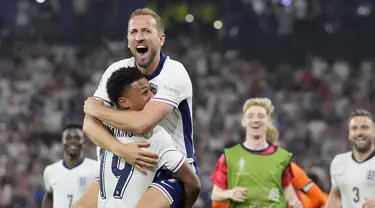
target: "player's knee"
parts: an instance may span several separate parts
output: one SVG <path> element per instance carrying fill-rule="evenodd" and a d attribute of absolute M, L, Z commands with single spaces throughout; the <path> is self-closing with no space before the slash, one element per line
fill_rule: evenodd
<path fill-rule="evenodd" d="M 194 184 L 184 185 L 185 192 L 186 191 L 187 191 L 194 194 L 195 195 L 200 193 L 201 185 L 199 182 Z"/>
<path fill-rule="evenodd" d="M 188 184 L 184 184 L 184 186 L 185 190 L 189 190 L 191 192 L 195 193 L 199 193 L 201 188 L 201 184 L 199 179 L 195 180 L 193 180 Z"/>

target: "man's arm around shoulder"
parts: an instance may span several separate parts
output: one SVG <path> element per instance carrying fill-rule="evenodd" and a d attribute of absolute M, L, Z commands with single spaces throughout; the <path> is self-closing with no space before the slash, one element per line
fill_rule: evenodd
<path fill-rule="evenodd" d="M 122 130 L 128 132 L 132 132 L 141 135 L 149 132 L 162 120 L 173 110 L 174 106 L 164 102 L 156 101 L 151 100 L 147 103 L 142 111 L 122 111 L 116 110 L 102 106 L 101 110 L 94 112 L 94 116 L 100 120 L 114 127 Z"/>
<path fill-rule="evenodd" d="M 127 144 L 124 144 L 118 141 L 105 127 L 103 123 L 99 120 L 93 117 L 86 115 L 84 120 L 83 129 L 84 133 L 89 137 L 91 141 L 98 146 L 107 150 L 122 158 L 126 161 L 132 165 L 144 174 L 146 174 L 146 168 L 152 168 L 157 162 L 158 155 L 157 154 L 140 149 L 140 148 L 144 148 L 149 147 L 150 144 L 146 142 L 135 142 Z"/>
<path fill-rule="evenodd" d="M 93 117 L 86 115 L 84 119 L 83 126 L 83 131 L 89 138 L 94 144 L 102 148 L 111 152 L 116 153 L 115 151 L 116 147 L 121 146 L 121 144 L 109 131 L 104 125 L 101 121 Z"/>

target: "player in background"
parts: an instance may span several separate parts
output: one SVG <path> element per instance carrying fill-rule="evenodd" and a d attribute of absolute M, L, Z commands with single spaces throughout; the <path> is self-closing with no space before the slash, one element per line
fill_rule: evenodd
<path fill-rule="evenodd" d="M 301 203 L 298 199 L 291 182 L 293 175 L 290 165 L 292 154 L 281 148 L 268 143 L 266 138 L 268 130 L 276 131 L 272 124 L 271 116 L 274 110 L 272 103 L 268 98 L 254 98 L 246 101 L 243 108 L 243 115 L 242 124 L 246 131 L 246 139 L 243 143 L 224 150 L 225 153 L 221 156 L 217 164 L 216 169 L 211 178 L 214 184 L 214 186 L 211 197 L 213 201 L 223 201 L 230 200 L 230 207 L 278 207 L 283 208 L 287 206 L 287 202 L 294 207 L 302 207 Z"/>
<path fill-rule="evenodd" d="M 351 113 L 348 122 L 348 126 L 349 140 L 352 145 L 352 151 L 335 156 L 335 157 L 331 163 L 330 173 L 331 177 L 331 190 L 328 197 L 327 208 L 334 208 L 338 207 L 347 208 L 371 208 L 375 207 L 375 153 L 374 149 L 375 129 L 375 119 L 373 114 L 363 109 L 358 109 Z"/>
<path fill-rule="evenodd" d="M 65 126 L 62 132 L 62 142 L 64 150 L 64 154 L 63 159 L 46 167 L 43 175 L 46 192 L 42 204 L 42 208 L 70 208 L 74 202 L 78 200 L 91 183 L 97 179 L 99 170 L 97 161 L 83 157 L 83 146 L 85 137 L 81 126 L 73 124 Z"/>
<path fill-rule="evenodd" d="M 304 208 L 323 208 L 327 202 L 327 195 L 320 189 L 318 185 L 313 182 L 307 175 L 303 169 L 294 162 L 291 162 L 291 165 L 292 171 L 294 175 L 294 179 L 292 180 L 292 184 L 293 186 L 296 190 L 297 195 L 302 203 Z"/>
<path fill-rule="evenodd" d="M 183 182 L 183 189 L 174 189 L 181 186 L 168 187 L 168 193 L 176 195 L 176 196 L 171 195 L 164 207 L 174 207 L 178 208 L 182 207 L 191 208 L 198 197 L 200 190 L 200 183 L 199 179 L 192 169 L 182 153 L 177 150 L 170 135 L 161 126 L 156 126 L 147 138 L 134 135 L 134 133 L 124 132 L 109 126 L 110 130 L 120 142 L 125 143 L 148 140 L 151 144 L 147 149 L 148 151 L 155 152 L 160 156 L 156 168 L 148 169 L 146 175 L 144 175 L 129 164 L 112 153 L 102 149 L 100 151 L 100 187 L 98 187 L 96 192 L 100 191 L 98 203 L 98 208 L 115 207 L 122 207 L 126 208 L 141 207 L 153 208 L 155 205 L 151 195 L 147 194 L 143 195 L 149 186 L 159 189 L 161 188 L 158 184 L 152 183 L 156 174 L 170 183 L 178 183 Z M 117 109 L 122 110 L 142 110 L 145 105 L 150 99 L 152 95 L 149 82 L 136 67 L 125 67 L 113 72 L 107 83 L 107 90 L 111 103 L 114 103 Z M 185 199 L 185 204 L 181 204 L 182 199 L 174 201 L 174 198 L 181 198 L 183 194 Z M 170 170 L 168 171 L 159 171 L 163 168 Z"/>
<path fill-rule="evenodd" d="M 106 84 L 108 79 L 112 73 L 122 67 L 135 66 L 144 74 L 151 84 L 151 90 L 155 95 L 145 106 L 142 111 L 121 111 L 105 107 L 101 101 L 91 97 L 85 101 L 84 110 L 86 114 L 83 127 L 84 131 L 88 136 L 96 145 L 117 155 L 133 166 L 137 169 L 145 173 L 147 168 L 151 168 L 156 165 L 158 155 L 141 149 L 140 147 L 147 147 L 151 144 L 143 142 L 123 144 L 119 141 L 104 127 L 103 122 L 112 126 L 125 132 L 130 132 L 140 135 L 148 133 L 159 123 L 172 137 L 179 151 L 184 154 L 194 170 L 198 175 L 198 170 L 194 153 L 192 126 L 192 84 L 189 76 L 183 65 L 179 62 L 171 59 L 161 52 L 161 48 L 165 42 L 164 24 L 159 15 L 149 9 L 138 9 L 133 12 L 129 20 L 128 33 L 128 46 L 133 56 L 132 58 L 124 59 L 114 63 L 104 72 L 100 83 L 93 97 L 101 98 L 105 102 L 110 102 L 106 89 Z M 168 197 L 176 194 L 168 193 L 169 187 L 178 186 L 180 184 L 173 183 L 169 183 L 169 180 L 161 180 L 157 176 L 154 183 L 159 185 L 160 189 L 151 188 L 146 191 L 153 196 L 153 202 L 162 206 L 168 202 Z M 174 189 L 180 190 L 182 187 L 174 187 Z"/>
<path fill-rule="evenodd" d="M 320 189 L 318 185 L 314 183 L 312 179 L 310 179 L 302 168 L 294 162 L 291 162 L 291 167 L 294 177 L 291 182 L 295 190 L 298 197 L 302 203 L 303 207 L 306 208 L 320 208 L 324 207 L 327 202 L 327 195 Z M 279 133 L 276 131 L 272 144 L 277 145 L 275 146 L 280 146 Z"/>
<path fill-rule="evenodd" d="M 294 177 L 291 182 L 295 190 L 298 197 L 302 203 L 304 208 L 323 208 L 327 201 L 327 196 L 306 174 L 301 167 L 294 162 L 290 163 Z M 273 138 L 267 140 L 270 144 L 274 140 L 273 144 L 279 146 L 279 140 L 271 137 L 275 136 L 279 137 L 277 131 L 272 131 L 272 128 L 268 132 L 267 138 Z M 229 203 L 226 201 L 222 202 L 218 202 L 212 201 L 212 208 L 229 208 Z"/>

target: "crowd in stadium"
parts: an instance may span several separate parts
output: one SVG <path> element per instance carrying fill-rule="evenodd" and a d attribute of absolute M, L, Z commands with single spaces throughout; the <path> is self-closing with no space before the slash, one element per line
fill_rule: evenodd
<path fill-rule="evenodd" d="M 164 52 L 173 58 L 181 61 L 185 66 L 192 80 L 195 98 L 193 107 L 195 148 L 200 168 L 202 185 L 200 206 L 209 205 L 212 186 L 210 178 L 216 162 L 223 148 L 242 141 L 244 133 L 240 123 L 243 102 L 250 97 L 266 97 L 271 98 L 276 108 L 273 120 L 281 135 L 281 145 L 294 154 L 294 160 L 308 172 L 318 175 L 322 189 L 328 191 L 330 187 L 328 169 L 333 156 L 350 149 L 346 131 L 348 112 L 358 106 L 375 113 L 375 77 L 374 62 L 370 59 L 363 59 L 357 62 L 351 62 L 341 59 L 330 61 L 323 57 L 311 55 L 305 57 L 303 64 L 294 65 L 283 61 L 271 67 L 262 61 L 244 56 L 240 50 L 225 48 L 218 49 L 214 46 L 173 30 L 173 35 L 168 37 Z M 37 207 L 43 193 L 42 173 L 46 165 L 61 159 L 62 150 L 60 132 L 63 126 L 70 123 L 82 124 L 83 116 L 82 106 L 85 99 L 93 94 L 104 70 L 112 63 L 125 57 L 129 57 L 125 42 L 121 40 L 114 41 L 106 40 L 84 47 L 80 44 L 64 44 L 39 33 L 49 34 L 51 29 L 40 25 L 52 26 L 55 21 L 63 21 L 56 17 L 51 19 L 42 15 L 52 15 L 51 8 L 29 3 L 20 0 L 15 8 L 8 2 L 7 7 L 17 9 L 16 25 L 8 22 L 2 17 L 2 35 L 0 41 L 0 179 L 0 207 Z M 86 153 L 88 157 L 95 158 L 95 149 L 93 144 L 87 140 Z M 77 33 L 65 38 L 69 39 L 73 37 L 75 43 L 81 43 L 82 33 Z M 36 8 L 46 13 L 34 13 Z M 66 28 L 71 29 L 67 22 Z"/>

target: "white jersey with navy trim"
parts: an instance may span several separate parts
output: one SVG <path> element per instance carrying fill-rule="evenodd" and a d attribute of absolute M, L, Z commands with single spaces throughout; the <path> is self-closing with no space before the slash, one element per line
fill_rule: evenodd
<path fill-rule="evenodd" d="M 193 93 L 191 80 L 184 66 L 179 62 L 171 59 L 162 53 L 161 56 L 160 62 L 155 71 L 152 75 L 148 77 L 151 84 L 151 89 L 155 95 L 151 100 L 164 102 L 174 106 L 174 110 L 164 119 L 159 124 L 169 133 L 170 133 L 179 150 L 186 155 L 187 158 L 193 158 L 194 153 L 193 136 L 192 113 L 192 99 Z M 136 66 L 134 58 L 129 58 L 114 63 L 106 69 L 102 77 L 99 85 L 93 96 L 104 99 L 108 102 L 110 101 L 106 90 L 106 84 L 112 73 L 122 67 Z"/>
<path fill-rule="evenodd" d="M 332 184 L 332 188 L 338 188 L 341 194 L 342 206 L 344 208 L 362 208 L 366 196 L 366 198 L 375 200 L 375 152 L 366 160 L 362 162 L 358 162 L 353 159 L 352 152 L 348 152 L 346 153 L 337 155 L 332 161 L 330 171 Z"/>
<path fill-rule="evenodd" d="M 157 125 L 147 138 L 135 136 L 133 133 L 124 132 L 110 127 L 111 132 L 120 142 L 125 143 L 140 141 L 149 141 L 151 145 L 146 150 L 157 153 L 159 156 L 158 162 L 156 167 L 152 169 L 148 169 L 146 176 L 141 173 L 122 159 L 110 152 L 100 148 L 100 172 L 99 176 L 100 182 L 100 190 L 98 204 L 98 208 L 111 208 L 115 207 L 128 208 L 134 208 L 143 194 L 155 178 L 157 171 L 162 168 L 165 168 L 173 172 L 177 172 L 184 162 L 186 157 L 176 148 L 172 140 L 171 135 L 166 132 L 166 130 Z"/>
<path fill-rule="evenodd" d="M 99 171 L 98 161 L 87 158 L 83 158 L 77 166 L 71 169 L 67 168 L 64 161 L 62 160 L 47 166 L 44 171 L 43 177 L 46 191 L 53 194 L 53 208 L 70 208 L 82 195 L 91 184 L 95 179 L 96 181 Z"/>

